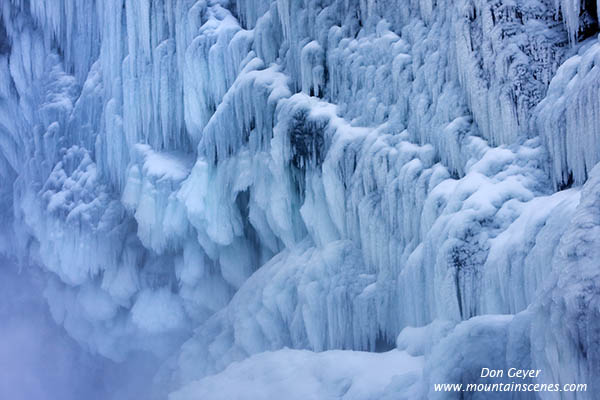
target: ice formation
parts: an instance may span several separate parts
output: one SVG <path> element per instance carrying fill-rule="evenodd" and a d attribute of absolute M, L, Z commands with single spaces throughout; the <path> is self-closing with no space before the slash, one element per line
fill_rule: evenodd
<path fill-rule="evenodd" d="M 143 350 L 168 360 L 156 381 L 167 382 L 174 399 L 194 398 L 241 379 L 261 398 L 279 395 L 289 380 L 300 379 L 307 384 L 296 395 L 338 398 L 451 398 L 451 393 L 431 393 L 433 381 L 469 381 L 484 364 L 503 368 L 512 363 L 543 369 L 545 382 L 599 384 L 597 277 L 600 134 L 598 5 L 592 0 L 408 0 L 106 0 L 5 0 L 0 6 L 0 245 L 1 253 L 46 271 L 45 294 L 55 320 L 89 350 L 119 361 Z M 405 364 L 407 369 L 365 376 L 371 365 Z M 322 370 L 317 380 L 312 367 L 342 363 L 340 371 Z M 592 389 L 576 398 L 593 398 Z"/>

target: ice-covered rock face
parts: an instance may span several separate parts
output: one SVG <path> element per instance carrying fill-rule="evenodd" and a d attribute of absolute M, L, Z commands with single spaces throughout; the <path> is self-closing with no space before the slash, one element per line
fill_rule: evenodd
<path fill-rule="evenodd" d="M 162 374 L 176 386 L 221 370 L 256 353 L 288 347 L 311 350 L 388 350 L 404 327 L 433 324 L 419 343 L 405 330 L 397 345 L 430 358 L 424 376 L 395 380 L 382 395 L 427 396 L 428 382 L 440 378 L 466 380 L 477 366 L 468 350 L 452 359 L 447 353 L 473 332 L 482 332 L 477 353 L 490 347 L 487 360 L 502 367 L 512 359 L 544 367 L 553 378 L 591 380 L 599 374 L 594 351 L 594 291 L 593 264 L 598 225 L 594 218 L 594 166 L 600 159 L 597 59 L 597 7 L 594 1 L 382 0 L 243 0 L 35 1 L 7 0 L 0 5 L 0 216 L 0 251 L 39 266 L 49 274 L 46 295 L 55 320 L 90 350 L 118 360 L 139 349 L 172 359 Z M 558 347 L 568 350 L 569 365 L 579 367 L 576 377 L 552 357 Z M 315 362 L 311 357 L 282 353 L 301 363 Z M 275 361 L 259 357 L 254 359 L 266 368 Z M 477 317 L 484 314 L 518 314 L 514 317 Z M 204 381 L 196 386 L 200 392 L 215 383 Z M 226 373 L 243 373 L 244 363 Z M 530 330 L 542 338 L 529 343 Z M 560 262 L 570 266 L 560 273 Z"/>
<path fill-rule="evenodd" d="M 600 340 L 597 323 L 600 310 L 598 284 L 600 278 L 598 264 L 600 257 L 600 166 L 596 166 L 591 172 L 588 180 L 582 190 L 580 203 L 560 242 L 557 255 L 554 260 L 552 275 L 534 307 L 535 317 L 532 323 L 532 345 L 534 349 L 544 351 L 532 351 L 532 357 L 535 363 L 544 369 L 544 379 L 549 380 L 559 378 L 561 383 L 573 380 L 589 382 L 590 389 L 594 394 L 599 390 L 600 358 L 597 344 Z M 556 362 L 560 357 L 563 368 Z"/>

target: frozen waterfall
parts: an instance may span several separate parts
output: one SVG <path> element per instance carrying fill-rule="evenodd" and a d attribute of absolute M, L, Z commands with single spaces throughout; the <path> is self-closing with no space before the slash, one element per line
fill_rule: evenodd
<path fill-rule="evenodd" d="M 587 392 L 513 392 L 513 399 L 593 399 L 600 390 L 600 182 L 600 1 L 576 0 L 2 0 L 0 12 L 0 255 L 43 276 L 43 293 L 55 322 L 86 350 L 116 362 L 129 362 L 142 354 L 162 361 L 152 384 L 157 399 L 409 399 L 508 398 L 506 393 L 469 393 L 435 390 L 437 383 L 482 383 L 481 368 L 541 370 L 537 384 L 587 384 Z"/>

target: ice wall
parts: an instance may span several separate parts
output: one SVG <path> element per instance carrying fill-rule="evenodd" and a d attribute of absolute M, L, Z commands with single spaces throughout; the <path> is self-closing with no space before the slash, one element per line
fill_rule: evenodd
<path fill-rule="evenodd" d="M 598 352 L 597 347 L 598 335 L 596 325 L 598 309 L 598 292 L 596 288 L 598 277 L 597 264 L 599 247 L 598 234 L 600 223 L 598 208 L 600 197 L 599 183 L 600 171 L 597 165 L 590 173 L 590 177 L 582 189 L 581 200 L 571 221 L 559 244 L 558 253 L 554 260 L 552 274 L 546 287 L 533 308 L 535 315 L 532 324 L 532 347 L 543 351 L 532 352 L 533 361 L 544 370 L 545 380 L 556 380 L 561 383 L 572 381 L 589 382 L 590 393 L 580 398 L 591 398 L 598 389 Z M 560 358 L 566 367 L 559 367 L 557 361 Z"/>
<path fill-rule="evenodd" d="M 13 232 L 1 238 L 0 249 L 49 272 L 47 296 L 54 318 L 90 350 L 119 360 L 138 350 L 173 356 L 162 376 L 177 387 L 256 354 L 285 347 L 313 350 L 383 350 L 392 348 L 399 333 L 407 326 L 424 326 L 435 320 L 462 322 L 432 356 L 448 361 L 421 379 L 444 375 L 453 363 L 444 353 L 472 329 L 485 331 L 491 341 L 509 336 L 510 317 L 477 317 L 486 314 L 526 314 L 531 327 L 551 324 L 541 305 L 553 295 L 537 290 L 546 284 L 572 227 L 590 220 L 578 211 L 591 195 L 580 191 L 598 160 L 596 54 L 597 17 L 593 2 L 451 0 L 398 2 L 393 0 L 122 1 L 90 2 L 66 0 L 52 2 L 11 0 L 2 3 L 0 33 L 0 218 Z M 575 349 L 569 357 L 586 372 L 577 377 L 590 380 L 596 372 Z M 499 361 L 515 351 L 508 339 L 490 358 Z M 558 343 L 572 334 L 558 329 L 552 339 Z M 571 377 L 559 367 L 552 376 Z M 528 362 L 541 364 L 548 361 L 531 356 Z M 478 367 L 465 362 L 461 370 Z"/>

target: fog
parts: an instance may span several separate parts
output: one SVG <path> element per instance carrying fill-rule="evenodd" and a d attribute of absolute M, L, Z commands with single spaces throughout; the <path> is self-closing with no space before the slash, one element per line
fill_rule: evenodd
<path fill-rule="evenodd" d="M 66 333 L 52 318 L 42 293 L 44 280 L 39 269 L 33 268 L 18 268 L 12 263 L 0 258 L 0 399 L 21 400 L 100 400 L 148 399 L 154 397 L 150 390 L 152 377 L 156 371 L 157 362 L 144 356 L 139 356 L 135 360 L 120 364 L 108 360 L 100 356 L 89 354 L 72 339 Z"/>

